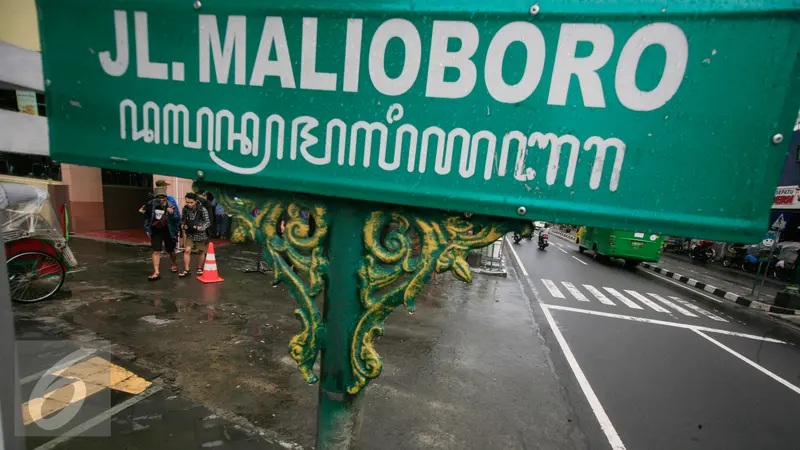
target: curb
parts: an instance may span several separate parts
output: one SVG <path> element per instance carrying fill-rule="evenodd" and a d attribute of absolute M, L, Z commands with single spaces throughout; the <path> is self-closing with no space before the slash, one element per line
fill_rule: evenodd
<path fill-rule="evenodd" d="M 735 293 L 729 292 L 711 285 L 665 269 L 652 264 L 643 262 L 639 266 L 668 277 L 674 280 L 688 285 L 733 302 L 741 306 L 763 312 L 776 314 L 791 315 L 800 315 L 800 310 L 780 307 L 748 299 Z"/>
<path fill-rule="evenodd" d="M 576 239 L 576 235 L 564 232 L 560 230 L 551 229 L 551 232 L 559 236 L 570 240 L 574 243 L 575 239 Z"/>
<path fill-rule="evenodd" d="M 73 233 L 69 238 L 81 239 L 107 243 L 123 245 L 129 246 L 144 247 L 148 247 L 151 245 L 148 243 L 142 243 L 120 240 L 115 239 L 83 235 Z"/>

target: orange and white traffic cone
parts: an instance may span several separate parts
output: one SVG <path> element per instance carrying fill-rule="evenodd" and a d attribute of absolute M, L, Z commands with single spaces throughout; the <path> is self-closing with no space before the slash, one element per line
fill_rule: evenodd
<path fill-rule="evenodd" d="M 225 281 L 219 276 L 218 272 L 213 242 L 209 242 L 205 263 L 204 262 L 203 274 L 196 278 L 204 283 L 212 283 Z"/>

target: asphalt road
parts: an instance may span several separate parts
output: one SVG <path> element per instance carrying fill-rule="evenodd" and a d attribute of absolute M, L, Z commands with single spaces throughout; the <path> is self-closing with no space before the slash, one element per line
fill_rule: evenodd
<path fill-rule="evenodd" d="M 753 450 L 800 448 L 800 428 L 796 425 L 800 412 L 800 353 L 794 344 L 771 338 L 769 332 L 692 299 L 685 289 L 655 282 L 650 275 L 615 264 L 595 261 L 590 253 L 579 253 L 575 244 L 554 236 L 545 251 L 538 250 L 535 239 L 512 246 L 523 269 L 518 271 L 538 301 L 534 309 L 555 363 L 590 449 L 696 449 Z"/>

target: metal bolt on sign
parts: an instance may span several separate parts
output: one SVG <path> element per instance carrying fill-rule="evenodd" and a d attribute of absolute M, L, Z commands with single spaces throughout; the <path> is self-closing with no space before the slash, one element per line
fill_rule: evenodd
<path fill-rule="evenodd" d="M 193 3 L 194 9 L 198 10 L 202 7 L 202 3 L 198 0 Z"/>
<path fill-rule="evenodd" d="M 777 145 L 783 142 L 783 135 L 779 133 L 777 134 L 775 134 L 772 139 L 773 144 Z"/>
<path fill-rule="evenodd" d="M 537 4 L 535 4 L 530 7 L 529 11 L 532 16 L 536 16 L 540 11 L 540 6 Z"/>
<path fill-rule="evenodd" d="M 527 211 L 526 207 L 522 206 L 521 206 L 517 208 L 517 214 L 521 216 L 523 216 L 525 215 Z"/>

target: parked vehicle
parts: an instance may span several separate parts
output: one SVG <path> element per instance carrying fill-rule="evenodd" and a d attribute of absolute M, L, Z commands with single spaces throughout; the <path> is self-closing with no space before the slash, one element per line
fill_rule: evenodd
<path fill-rule="evenodd" d="M 0 182 L 0 227 L 5 243 L 10 296 L 12 300 L 20 302 L 37 302 L 51 297 L 62 287 L 67 271 L 77 263 L 61 230 L 55 213 L 47 202 L 48 194 L 46 190 L 25 184 Z"/>
<path fill-rule="evenodd" d="M 691 239 L 678 237 L 666 237 L 664 241 L 663 248 L 666 251 L 677 254 L 686 254 L 690 252 L 691 248 Z"/>
<path fill-rule="evenodd" d="M 713 248 L 713 241 L 707 240 L 701 240 L 693 247 L 690 256 L 692 260 L 698 262 L 707 263 L 713 261 L 715 257 L 715 252 Z"/>
<path fill-rule="evenodd" d="M 744 262 L 744 258 L 747 253 L 747 247 L 743 244 L 732 244 L 727 247 L 725 255 L 722 261 L 723 266 L 728 267 L 739 267 Z"/>
<path fill-rule="evenodd" d="M 773 272 L 775 278 L 781 281 L 790 281 L 795 270 L 800 249 L 800 243 L 796 242 L 784 242 L 778 244 L 778 249 L 776 253 L 776 261 Z"/>
<path fill-rule="evenodd" d="M 593 251 L 595 259 L 619 258 L 624 260 L 627 267 L 634 267 L 643 261 L 656 262 L 660 260 L 662 249 L 663 237 L 656 234 L 589 227 L 585 227 L 576 239 L 581 253 L 587 250 Z"/>

